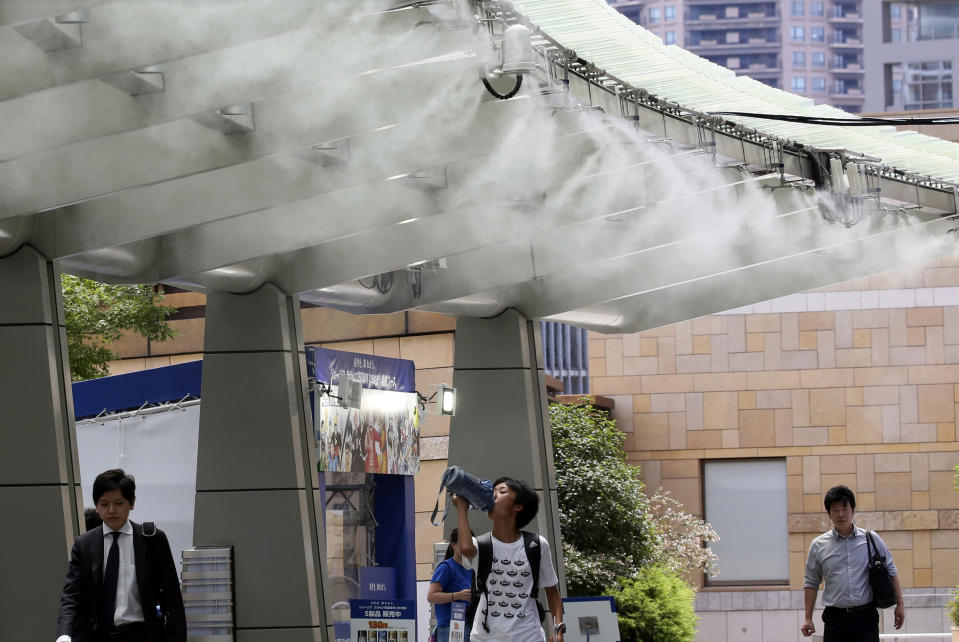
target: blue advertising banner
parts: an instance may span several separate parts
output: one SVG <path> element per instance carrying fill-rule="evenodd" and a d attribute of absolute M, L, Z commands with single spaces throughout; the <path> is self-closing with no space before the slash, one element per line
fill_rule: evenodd
<path fill-rule="evenodd" d="M 355 600 L 350 600 L 351 616 L 352 642 L 415 642 L 416 606 L 415 600 Z"/>
<path fill-rule="evenodd" d="M 415 369 L 414 362 L 410 360 L 381 357 L 351 352 L 330 350 L 323 348 L 309 348 L 313 353 L 316 379 L 334 385 L 339 374 L 346 373 L 351 379 L 362 382 L 362 388 L 403 392 L 415 392 Z"/>
<path fill-rule="evenodd" d="M 380 566 L 372 567 L 367 566 L 359 568 L 360 598 L 372 600 L 394 600 L 398 597 L 397 584 L 397 573 L 395 567 Z"/>

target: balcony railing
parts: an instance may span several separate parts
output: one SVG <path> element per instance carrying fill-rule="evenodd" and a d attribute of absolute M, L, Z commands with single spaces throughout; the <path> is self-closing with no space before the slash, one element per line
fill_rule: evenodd
<path fill-rule="evenodd" d="M 703 13 L 696 16 L 691 15 L 686 23 L 696 23 L 700 22 L 710 24 L 717 24 L 734 23 L 738 24 L 759 21 L 768 21 L 779 20 L 782 14 L 778 9 L 772 12 L 759 11 L 747 12 L 742 12 L 731 16 L 720 13 L 716 14 L 710 13 Z"/>
<path fill-rule="evenodd" d="M 850 21 L 861 22 L 863 19 L 861 14 L 857 12 L 846 11 L 839 7 L 835 7 L 833 10 L 828 12 L 828 19 L 831 21 Z"/>
<path fill-rule="evenodd" d="M 864 73 L 863 65 L 859 62 L 852 62 L 839 60 L 835 60 L 830 63 L 829 71 L 836 73 Z"/>
<path fill-rule="evenodd" d="M 690 49 L 705 48 L 737 48 L 741 49 L 760 48 L 778 47 L 780 45 L 779 41 L 773 38 L 749 38 L 744 40 L 742 39 L 736 42 L 721 41 L 716 39 L 702 39 L 698 42 L 692 41 L 688 41 L 685 46 Z"/>
<path fill-rule="evenodd" d="M 864 99 L 864 94 L 861 88 L 858 87 L 846 88 L 836 85 L 830 95 L 834 98 L 851 99 Z"/>
<path fill-rule="evenodd" d="M 830 46 L 843 47 L 852 47 L 861 48 L 863 45 L 861 38 L 857 37 L 841 36 L 830 36 L 828 39 Z"/>

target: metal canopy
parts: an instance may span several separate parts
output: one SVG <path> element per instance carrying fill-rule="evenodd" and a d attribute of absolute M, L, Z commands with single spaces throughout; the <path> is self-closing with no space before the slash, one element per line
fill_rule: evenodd
<path fill-rule="evenodd" d="M 597 0 L 558 0 L 413 2 L 397 7 L 395 0 L 243 0 L 143 2 L 139 0 L 7 1 L 0 12 L 0 256 L 29 243 L 56 261 L 62 270 L 114 282 L 169 282 L 192 288 L 248 292 L 268 281 L 309 301 L 359 313 L 425 309 L 485 317 L 514 306 L 527 316 L 563 320 L 607 332 L 643 329 L 949 254 L 959 175 L 959 145 L 891 128 L 853 129 L 709 115 L 722 110 L 838 116 L 842 113 L 740 76 L 662 42 Z M 515 97 L 498 101 L 480 80 L 499 65 L 506 25 L 530 24 L 535 65 Z M 512 85 L 509 75 L 491 82 Z"/>

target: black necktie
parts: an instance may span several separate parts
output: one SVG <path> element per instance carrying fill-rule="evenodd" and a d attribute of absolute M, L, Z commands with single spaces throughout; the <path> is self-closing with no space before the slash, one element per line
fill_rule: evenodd
<path fill-rule="evenodd" d="M 109 533 L 114 537 L 108 554 L 98 611 L 96 627 L 98 631 L 105 632 L 110 631 L 113 627 L 119 571 L 119 554 L 118 539 L 121 532 L 116 531 Z"/>

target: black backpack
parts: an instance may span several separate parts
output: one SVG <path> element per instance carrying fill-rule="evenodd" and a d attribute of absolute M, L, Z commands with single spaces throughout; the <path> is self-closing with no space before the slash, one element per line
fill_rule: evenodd
<path fill-rule="evenodd" d="M 492 566 L 493 549 L 491 533 L 487 532 L 477 537 L 477 555 L 478 561 L 471 591 L 471 600 L 467 612 L 466 621 L 471 624 L 478 608 L 481 594 L 487 595 L 488 602 L 488 578 L 491 572 Z M 541 558 L 541 548 L 539 544 L 539 534 L 530 532 L 522 531 L 525 552 L 530 565 L 533 581 L 530 595 L 534 598 L 541 623 L 545 616 L 545 611 L 538 599 L 539 588 L 538 582 Z M 485 616 L 483 622 L 483 628 L 489 632 Z"/>

